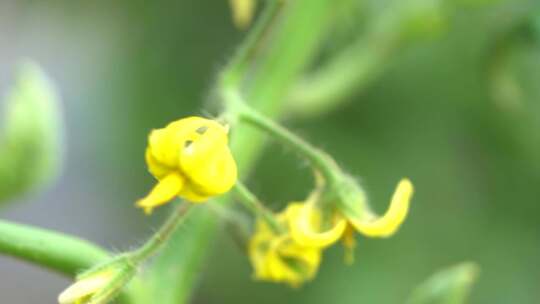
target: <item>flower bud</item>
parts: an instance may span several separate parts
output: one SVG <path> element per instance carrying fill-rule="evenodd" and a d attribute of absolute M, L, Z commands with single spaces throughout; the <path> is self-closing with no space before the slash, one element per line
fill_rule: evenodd
<path fill-rule="evenodd" d="M 237 180 L 237 167 L 228 146 L 228 128 L 215 121 L 199 117 L 188 117 L 171 123 L 164 128 L 152 131 L 149 137 L 149 143 L 146 152 L 146 160 L 150 173 L 159 181 L 148 196 L 137 202 L 137 206 L 145 209 L 145 213 L 150 213 L 154 207 L 164 204 L 177 196 L 194 203 L 203 202 L 214 196 L 225 193 L 230 190 Z"/>
<path fill-rule="evenodd" d="M 92 295 L 98 292 L 106 286 L 114 277 L 114 272 L 109 270 L 105 270 L 91 275 L 77 281 L 70 286 L 59 295 L 58 300 L 59 304 L 73 304 L 84 303 L 88 299 L 92 297 Z"/>
<path fill-rule="evenodd" d="M 48 183 L 57 176 L 59 170 L 62 151 L 62 122 L 60 118 L 59 99 L 53 84 L 47 76 L 37 64 L 30 62 L 24 62 L 18 69 L 15 84 L 6 98 L 6 110 L 2 135 L 0 139 L 0 200 L 6 199 L 19 194 L 36 189 Z"/>

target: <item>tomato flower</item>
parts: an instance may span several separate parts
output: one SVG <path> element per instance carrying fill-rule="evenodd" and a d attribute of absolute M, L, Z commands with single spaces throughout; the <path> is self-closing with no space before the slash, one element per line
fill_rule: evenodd
<path fill-rule="evenodd" d="M 172 122 L 163 129 L 153 130 L 149 136 L 149 141 L 146 153 L 146 160 L 150 173 L 158 180 L 157 184 L 146 197 L 138 201 L 136 205 L 144 209 L 145 213 L 150 214 L 155 207 L 166 203 L 178 196 L 194 203 L 203 202 L 214 196 L 228 192 L 236 182 L 237 176 L 237 166 L 228 146 L 228 127 L 224 126 L 216 121 L 199 117 L 189 117 Z"/>

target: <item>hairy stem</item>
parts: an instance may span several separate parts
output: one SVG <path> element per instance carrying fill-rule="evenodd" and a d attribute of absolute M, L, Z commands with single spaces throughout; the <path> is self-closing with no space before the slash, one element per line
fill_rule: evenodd
<path fill-rule="evenodd" d="M 263 219 L 273 231 L 277 233 L 284 232 L 284 228 L 277 222 L 273 215 L 271 211 L 266 208 L 260 201 L 245 185 L 240 182 L 237 182 L 234 189 L 236 195 L 242 204 L 254 214 L 255 216 Z"/>
<path fill-rule="evenodd" d="M 182 202 L 169 216 L 169 217 L 159 229 L 143 246 L 136 250 L 131 253 L 133 258 L 134 262 L 139 263 L 143 262 L 153 255 L 164 245 L 174 232 L 177 228 L 184 220 L 192 204 L 186 202 Z"/>
<path fill-rule="evenodd" d="M 229 88 L 223 93 L 232 112 L 232 120 L 238 120 L 254 126 L 273 136 L 287 146 L 292 148 L 311 163 L 321 174 L 325 181 L 331 185 L 339 182 L 341 175 L 339 167 L 335 163 L 333 159 L 323 151 L 315 147 L 308 142 L 288 130 L 277 123 L 247 106 L 238 92 Z"/>

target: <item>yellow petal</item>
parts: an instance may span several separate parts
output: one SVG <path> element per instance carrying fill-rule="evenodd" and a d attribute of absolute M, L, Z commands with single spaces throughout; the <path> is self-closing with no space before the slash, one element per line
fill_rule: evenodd
<path fill-rule="evenodd" d="M 240 29 L 245 29 L 248 27 L 252 20 L 256 5 L 256 0 L 230 0 L 230 5 L 232 10 L 233 20 L 236 27 Z"/>
<path fill-rule="evenodd" d="M 179 168 L 196 188 L 192 191 L 202 196 L 212 196 L 224 193 L 230 190 L 236 181 L 237 177 L 237 170 L 236 163 L 232 155 L 228 146 L 228 128 L 214 121 L 208 120 L 205 125 L 204 133 L 199 134 L 194 130 L 198 137 L 192 141 L 188 146 L 183 148 L 179 154 Z"/>
<path fill-rule="evenodd" d="M 407 179 L 402 179 L 399 183 L 393 196 L 388 211 L 381 217 L 377 217 L 373 215 L 366 219 L 360 220 L 353 218 L 349 218 L 350 223 L 356 228 L 356 230 L 365 235 L 371 237 L 388 237 L 394 234 L 400 226 L 406 217 L 408 213 L 411 198 L 414 192 L 412 183 Z"/>
<path fill-rule="evenodd" d="M 276 234 L 263 220 L 258 219 L 256 223 L 256 228 L 254 233 L 249 242 L 248 252 L 254 271 L 254 278 L 258 280 L 274 282 L 280 282 L 288 284 L 293 287 L 299 286 L 306 281 L 312 279 L 315 275 L 321 262 L 322 250 L 321 248 L 301 246 L 292 239 L 289 234 Z M 277 217 L 283 217 L 283 222 L 285 219 L 283 212 Z"/>
<path fill-rule="evenodd" d="M 325 247 L 334 243 L 342 236 L 347 224 L 345 218 L 341 217 L 335 219 L 330 229 L 325 231 L 320 231 L 321 227 L 321 216 L 320 212 L 313 204 L 309 203 L 299 204 L 301 203 L 290 204 L 288 211 L 288 221 L 290 228 L 291 235 L 296 242 L 304 246 L 317 247 Z"/>
<path fill-rule="evenodd" d="M 153 163 L 165 167 L 169 167 L 174 168 L 178 166 L 178 162 L 177 157 L 179 153 L 180 148 L 179 144 L 172 135 L 174 135 L 170 126 L 160 129 L 152 130 L 148 138 L 147 159 L 148 163 L 148 156 L 152 156 Z M 150 166 L 150 162 L 148 165 Z"/>
<path fill-rule="evenodd" d="M 226 145 L 222 146 L 214 147 L 212 151 L 205 152 L 201 152 L 196 156 L 192 158 L 184 157 L 181 166 L 186 175 L 195 187 L 192 192 L 197 192 L 202 196 L 212 196 L 224 193 L 230 190 L 234 185 L 237 179 L 237 166 L 228 147 Z M 201 149 L 201 144 L 205 142 L 201 140 L 194 144 L 193 149 Z"/>
<path fill-rule="evenodd" d="M 193 116 L 191 117 L 183 118 L 170 123 L 164 128 L 153 130 L 150 134 L 148 140 L 148 148 L 155 162 L 165 167 L 176 168 L 179 166 L 179 157 L 185 150 L 188 143 L 196 141 L 201 137 L 201 134 L 196 131 L 202 127 L 211 126 L 211 128 L 225 128 L 218 123 L 214 121 L 200 117 Z"/>
<path fill-rule="evenodd" d="M 289 239 L 285 238 L 283 242 L 278 239 L 271 240 L 267 250 L 258 253 L 259 257 L 252 257 L 252 262 L 255 269 L 255 277 L 260 280 L 286 283 L 293 287 L 297 287 L 306 281 L 311 280 L 315 275 L 321 262 L 321 249 L 317 248 L 312 248 L 300 246 Z"/>
<path fill-rule="evenodd" d="M 108 284 L 113 274 L 108 271 L 97 274 L 89 276 L 91 277 L 82 279 L 76 282 L 70 286 L 59 295 L 58 300 L 59 304 L 73 304 L 78 302 L 79 300 L 95 293 Z"/>
<path fill-rule="evenodd" d="M 296 273 L 300 275 L 301 281 L 297 282 L 300 283 L 312 279 L 316 274 L 322 258 L 322 249 L 317 247 L 307 247 L 298 244 L 292 240 L 289 240 L 288 244 L 280 248 L 280 254 L 291 270 L 292 268 Z M 296 284 L 292 283 L 293 287 Z"/>
<path fill-rule="evenodd" d="M 204 193 L 200 191 L 198 191 L 197 187 L 194 186 L 188 182 L 189 183 L 186 183 L 182 190 L 179 194 L 179 196 L 192 203 L 202 203 L 207 201 L 212 195 Z"/>
<path fill-rule="evenodd" d="M 145 153 L 145 157 L 149 171 L 155 178 L 160 179 L 164 178 L 167 175 L 172 171 L 174 171 L 174 167 L 169 167 L 164 164 L 159 162 L 152 153 L 151 149 L 147 148 Z"/>
<path fill-rule="evenodd" d="M 176 173 L 171 173 L 162 179 L 157 184 L 146 197 L 138 201 L 136 204 L 137 207 L 144 208 L 144 212 L 149 215 L 155 207 L 162 205 L 168 202 L 178 195 L 182 189 L 184 184 L 184 178 L 180 174 Z"/>
<path fill-rule="evenodd" d="M 265 279 L 269 279 L 276 282 L 288 282 L 291 284 L 298 284 L 302 279 L 301 274 L 296 272 L 287 265 L 282 259 L 276 249 L 274 249 L 269 252 L 268 257 L 266 261 L 268 270 L 269 277 Z"/>

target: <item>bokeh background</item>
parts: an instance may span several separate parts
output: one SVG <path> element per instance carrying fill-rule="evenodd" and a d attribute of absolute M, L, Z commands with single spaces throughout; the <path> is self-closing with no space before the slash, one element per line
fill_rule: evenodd
<path fill-rule="evenodd" d="M 402 45 L 348 101 L 331 112 L 305 119 L 290 117 L 285 124 L 334 155 L 341 165 L 362 181 L 376 210 L 383 211 L 399 178 L 409 175 L 417 189 L 409 218 L 399 233 L 389 240 L 358 239 L 357 260 L 353 266 L 343 265 L 341 247 L 328 251 L 317 279 L 299 290 L 253 281 L 248 260 L 225 232 L 210 250 L 210 257 L 203 266 L 192 303 L 401 303 L 415 286 L 440 268 L 464 261 L 476 261 L 482 269 L 469 303 L 540 303 L 540 76 L 540 7 L 535 1 L 446 0 L 452 4 L 441 27 L 427 36 Z M 13 69 L 20 58 L 32 58 L 41 64 L 61 91 L 66 137 L 63 170 L 59 181 L 42 192 L 16 199 L 0 207 L 1 217 L 81 236 L 116 251 L 132 248 L 150 234 L 165 214 L 161 209 L 151 218 L 146 218 L 132 204 L 152 186 L 152 178 L 146 171 L 143 156 L 148 131 L 181 116 L 207 114 L 206 98 L 217 73 L 231 55 L 244 34 L 233 27 L 227 1 L 166 0 L 154 1 L 25 1 L 0 0 L 0 92 L 5 92 L 12 82 Z M 270 144 L 249 179 L 250 186 L 276 210 L 287 200 L 304 198 L 311 184 L 308 167 L 288 150 Z M 0 257 L 0 303 L 54 303 L 58 293 L 69 283 L 67 279 L 10 258 Z M 362 13 L 374 20 L 386 7 L 379 4 Z"/>

